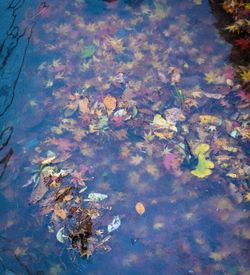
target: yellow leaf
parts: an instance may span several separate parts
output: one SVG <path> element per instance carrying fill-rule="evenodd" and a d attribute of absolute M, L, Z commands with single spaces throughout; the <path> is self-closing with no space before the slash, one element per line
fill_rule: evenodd
<path fill-rule="evenodd" d="M 167 128 L 168 124 L 166 120 L 159 114 L 156 114 L 154 117 L 153 121 L 153 125 L 157 127 L 158 128 Z"/>
<path fill-rule="evenodd" d="M 233 173 L 227 173 L 226 175 L 229 177 L 233 178 L 237 178 L 237 175 Z"/>
<path fill-rule="evenodd" d="M 135 207 L 136 211 L 139 215 L 143 215 L 145 211 L 145 208 L 143 204 L 144 203 L 138 202 Z"/>
<path fill-rule="evenodd" d="M 198 163 L 197 167 L 193 170 L 190 172 L 194 175 L 200 178 L 204 178 L 208 176 L 212 173 L 212 170 L 210 169 L 214 168 L 214 163 L 209 160 L 207 160 L 205 154 L 209 149 L 209 145 L 207 144 L 201 144 L 195 149 L 194 153 L 198 156 Z"/>
<path fill-rule="evenodd" d="M 203 124 L 209 124 L 207 123 L 219 125 L 221 122 L 221 121 L 218 117 L 210 115 L 201 115 L 199 116 L 200 120 L 200 123 Z"/>
<path fill-rule="evenodd" d="M 247 202 L 250 202 L 250 192 L 247 192 L 244 197 Z"/>
<path fill-rule="evenodd" d="M 205 73 L 205 79 L 209 84 L 212 83 L 216 83 L 218 78 L 218 73 L 213 71 L 209 71 L 211 72 Z"/>
<path fill-rule="evenodd" d="M 208 144 L 199 144 L 194 151 L 195 154 L 198 155 L 206 153 L 209 149 L 210 148 Z"/>
<path fill-rule="evenodd" d="M 156 132 L 155 130 L 154 135 L 160 138 L 161 139 L 169 139 L 173 137 L 174 133 L 172 132 L 162 131 L 164 132 Z"/>
<path fill-rule="evenodd" d="M 246 67 L 242 66 L 240 66 L 240 70 L 241 70 L 240 74 L 241 78 L 243 81 L 243 82 L 247 83 L 245 82 L 250 82 L 250 66 Z"/>

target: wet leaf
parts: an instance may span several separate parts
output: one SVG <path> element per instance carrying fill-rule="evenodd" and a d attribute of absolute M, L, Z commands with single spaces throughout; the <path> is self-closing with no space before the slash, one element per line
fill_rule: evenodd
<path fill-rule="evenodd" d="M 113 96 L 108 95 L 104 97 L 103 101 L 104 105 L 106 108 L 108 112 L 113 112 L 115 110 L 117 102 L 116 98 Z"/>
<path fill-rule="evenodd" d="M 63 220 L 65 220 L 67 216 L 67 214 L 65 210 L 63 209 L 54 209 L 54 214 L 58 217 L 59 217 Z"/>
<path fill-rule="evenodd" d="M 113 220 L 112 221 L 108 226 L 107 229 L 109 233 L 113 231 L 118 229 L 119 228 L 121 224 L 121 220 L 120 220 L 119 216 L 114 216 Z"/>
<path fill-rule="evenodd" d="M 214 163 L 209 160 L 207 160 L 205 154 L 209 149 L 209 145 L 207 144 L 201 144 L 195 149 L 194 153 L 198 156 L 198 164 L 196 168 L 197 169 L 192 170 L 191 173 L 196 176 L 200 178 L 204 178 L 212 174 L 212 170 L 210 170 L 214 168 Z"/>
<path fill-rule="evenodd" d="M 91 201 L 96 202 L 101 201 L 108 198 L 109 197 L 105 194 L 97 193 L 90 193 L 88 196 L 88 200 Z"/>
<path fill-rule="evenodd" d="M 145 207 L 144 207 L 143 203 L 139 202 L 135 204 L 137 205 L 135 207 L 136 211 L 139 215 L 143 215 L 145 211 Z"/>
<path fill-rule="evenodd" d="M 89 45 L 88 47 L 84 48 L 81 52 L 81 57 L 85 59 L 86 58 L 90 58 L 95 54 L 96 50 L 97 50 L 95 45 Z"/>
<path fill-rule="evenodd" d="M 65 241 L 64 231 L 64 227 L 61 227 L 56 234 L 56 236 L 57 240 L 61 243 L 64 243 Z"/>

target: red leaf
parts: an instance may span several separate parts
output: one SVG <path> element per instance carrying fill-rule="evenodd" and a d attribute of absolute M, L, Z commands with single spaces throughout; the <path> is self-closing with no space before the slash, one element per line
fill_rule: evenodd
<path fill-rule="evenodd" d="M 240 38 L 240 39 L 235 40 L 235 44 L 236 46 L 240 46 L 242 50 L 245 50 L 249 48 L 249 42 L 245 39 Z"/>

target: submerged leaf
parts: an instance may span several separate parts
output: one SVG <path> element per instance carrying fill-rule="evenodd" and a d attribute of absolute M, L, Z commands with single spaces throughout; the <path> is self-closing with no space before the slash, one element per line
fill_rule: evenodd
<path fill-rule="evenodd" d="M 160 114 L 156 114 L 154 117 L 153 122 L 152 124 L 158 128 L 167 128 L 168 123 L 167 122 Z"/>
<path fill-rule="evenodd" d="M 90 45 L 88 46 L 81 51 L 81 57 L 84 58 L 89 58 L 93 56 L 95 54 L 96 50 L 97 50 L 95 45 Z"/>
<path fill-rule="evenodd" d="M 97 193 L 90 193 L 88 196 L 88 200 L 91 201 L 96 202 L 101 201 L 109 197 L 105 194 Z"/>
<path fill-rule="evenodd" d="M 113 231 L 118 229 L 120 227 L 121 223 L 119 216 L 115 216 L 113 219 L 113 221 L 108 225 L 108 229 L 107 227 L 109 233 Z"/>
<path fill-rule="evenodd" d="M 65 236 L 63 235 L 64 231 L 64 227 L 63 227 L 59 229 L 56 235 L 57 240 L 62 243 L 63 243 L 66 241 L 64 240 Z"/>
<path fill-rule="evenodd" d="M 115 110 L 117 102 L 116 98 L 112 96 L 108 95 L 104 97 L 103 102 L 108 112 L 113 112 Z"/>
<path fill-rule="evenodd" d="M 137 205 L 135 207 L 136 211 L 139 215 L 143 215 L 145 211 L 145 207 L 144 207 L 143 203 L 139 202 L 135 204 Z"/>

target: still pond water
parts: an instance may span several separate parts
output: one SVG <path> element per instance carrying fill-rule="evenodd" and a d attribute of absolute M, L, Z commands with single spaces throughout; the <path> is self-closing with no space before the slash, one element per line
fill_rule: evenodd
<path fill-rule="evenodd" d="M 249 157 L 249 93 L 238 77 L 236 65 L 230 62 L 231 44 L 223 40 L 215 26 L 216 21 L 207 0 L 179 0 L 110 1 L 92 0 L 17 1 L 0 0 L 1 43 L 0 62 L 0 131 L 0 239 L 0 274 L 243 274 L 249 274 L 249 206 L 250 196 L 248 182 L 250 172 Z"/>

